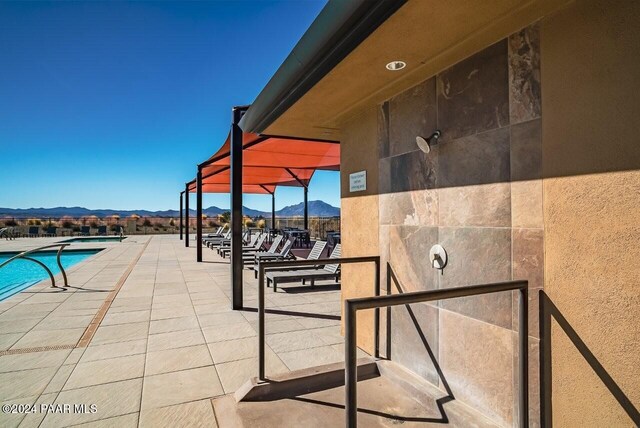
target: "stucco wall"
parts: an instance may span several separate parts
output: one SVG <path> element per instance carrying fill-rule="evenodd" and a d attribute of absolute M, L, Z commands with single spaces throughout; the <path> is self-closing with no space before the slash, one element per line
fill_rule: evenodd
<path fill-rule="evenodd" d="M 640 2 L 581 1 L 542 21 L 541 32 L 543 98 L 543 151 L 545 247 L 545 290 L 582 339 L 636 407 L 640 407 L 640 115 L 640 56 Z M 555 426 L 632 426 L 631 421 L 560 329 L 554 327 L 552 336 L 553 368 L 553 413 Z"/>
<path fill-rule="evenodd" d="M 348 257 L 378 255 L 379 251 L 378 238 L 378 160 L 375 148 L 377 143 L 376 120 L 376 110 L 369 110 L 343 126 L 341 145 L 341 221 L 342 255 Z M 370 296 L 374 295 L 374 264 L 352 264 L 342 266 L 342 299 Z M 361 311 L 358 315 L 358 346 L 373 354 L 373 313 L 369 311 Z M 349 173 L 367 170 L 367 190 L 358 192 L 349 193 Z"/>

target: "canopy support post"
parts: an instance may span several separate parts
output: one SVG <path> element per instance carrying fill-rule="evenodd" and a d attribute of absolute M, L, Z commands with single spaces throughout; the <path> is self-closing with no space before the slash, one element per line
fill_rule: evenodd
<path fill-rule="evenodd" d="M 309 227 L 308 203 L 308 188 L 306 185 L 304 188 L 304 229 L 308 231 Z"/>
<path fill-rule="evenodd" d="M 240 120 L 248 107 L 234 107 L 232 111 L 232 118 L 230 148 L 231 180 L 230 186 L 231 196 L 231 262 L 232 310 L 239 310 L 243 308 L 243 278 L 242 241 L 242 190 L 243 176 L 242 178 L 243 154 L 243 132 L 239 125 Z"/>
<path fill-rule="evenodd" d="M 189 184 L 188 182 L 185 186 L 185 247 L 189 247 L 189 220 L 190 222 L 189 213 Z"/>
<path fill-rule="evenodd" d="M 276 226 L 275 209 L 275 190 L 272 194 L 272 226 L 272 230 L 275 230 Z"/>
<path fill-rule="evenodd" d="M 180 200 L 179 219 L 179 228 L 180 240 L 183 240 L 183 196 L 185 192 L 183 191 L 181 192 L 180 193 Z"/>
<path fill-rule="evenodd" d="M 202 229 L 203 225 L 202 212 L 202 170 L 199 165 L 196 180 L 196 188 L 197 192 L 196 205 L 196 214 L 197 218 L 196 223 L 196 238 L 197 262 L 202 262 Z"/>

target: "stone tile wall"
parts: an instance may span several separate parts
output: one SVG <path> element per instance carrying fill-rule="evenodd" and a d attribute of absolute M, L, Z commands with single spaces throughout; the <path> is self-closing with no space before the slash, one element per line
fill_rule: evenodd
<path fill-rule="evenodd" d="M 541 138 L 541 93 L 538 26 L 533 25 L 481 51 L 435 76 L 385 102 L 378 111 L 379 231 L 380 256 L 393 268 L 392 292 L 438 289 L 515 279 L 528 279 L 530 288 L 530 346 L 532 352 L 537 349 L 537 291 L 543 287 L 543 246 Z M 466 402 L 503 426 L 513 426 L 517 420 L 517 296 L 507 293 L 392 309 L 391 358 L 432 382 L 444 386 L 430 355 L 435 357 L 456 398 Z M 449 261 L 442 275 L 430 267 L 429 250 L 437 242 L 448 251 Z M 417 149 L 415 136 L 428 137 L 436 129 L 443 131 L 440 141 L 428 155 Z M 531 404 L 532 427 L 537 425 L 538 401 L 534 399 Z"/>

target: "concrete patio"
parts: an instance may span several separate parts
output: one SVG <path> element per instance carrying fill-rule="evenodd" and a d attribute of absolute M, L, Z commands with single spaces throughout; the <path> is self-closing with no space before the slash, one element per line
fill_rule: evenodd
<path fill-rule="evenodd" d="M 186 248 L 176 235 L 159 236 L 133 236 L 121 243 L 73 244 L 74 248 L 100 247 L 106 249 L 68 270 L 70 287 L 63 290 L 51 288 L 48 279 L 0 302 L 0 403 L 5 404 L 37 405 L 35 412 L 0 413 L 0 425 L 4 427 L 67 426 L 218 426 L 210 399 L 234 391 L 257 372 L 257 343 L 256 282 L 251 271 L 245 271 L 245 311 L 231 311 L 228 261 L 205 249 L 204 263 L 195 263 L 195 248 Z M 333 285 L 312 290 L 293 284 L 274 293 L 269 290 L 266 295 L 267 313 L 267 372 L 273 375 L 343 360 L 343 339 L 340 333 L 340 291 Z M 59 238 L 27 238 L 14 241 L 0 241 L 0 251 L 15 251 L 63 240 Z M 41 404 L 88 405 L 85 413 L 42 411 Z M 95 413 L 88 408 L 95 404 Z"/>

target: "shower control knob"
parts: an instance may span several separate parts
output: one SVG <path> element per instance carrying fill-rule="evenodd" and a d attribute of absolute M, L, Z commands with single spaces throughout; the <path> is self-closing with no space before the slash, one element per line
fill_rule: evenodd
<path fill-rule="evenodd" d="M 447 254 L 445 249 L 441 245 L 437 244 L 430 249 L 430 253 L 429 255 L 431 262 L 433 268 L 441 270 L 446 266 L 447 262 Z"/>

